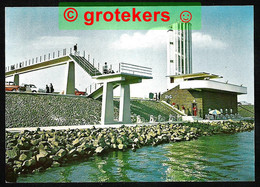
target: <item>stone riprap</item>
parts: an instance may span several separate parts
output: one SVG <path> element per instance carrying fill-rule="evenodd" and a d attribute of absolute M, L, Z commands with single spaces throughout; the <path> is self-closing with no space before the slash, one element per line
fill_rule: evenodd
<path fill-rule="evenodd" d="M 43 95 L 21 94 L 13 94 L 7 93 L 5 99 L 5 128 L 24 127 L 54 126 L 86 125 L 91 124 L 98 124 L 101 119 L 101 101 L 94 100 L 83 96 L 77 97 L 71 97 L 51 95 Z M 115 112 L 115 116 L 118 116 L 119 111 L 115 106 L 114 110 Z"/>
<path fill-rule="evenodd" d="M 206 136 L 221 133 L 231 133 L 244 131 L 248 131 L 254 129 L 254 123 L 242 121 L 238 122 L 227 121 L 223 122 L 199 123 L 165 124 L 134 126 L 122 126 L 118 128 L 101 128 L 81 129 L 77 129 L 41 131 L 40 129 L 33 131 L 24 131 L 21 133 L 14 133 L 6 132 L 6 181 L 16 181 L 18 175 L 22 173 L 30 173 L 43 170 L 50 167 L 57 167 L 76 159 L 85 159 L 94 154 L 101 154 L 113 150 L 122 150 L 131 149 L 134 151 L 138 148 L 147 145 L 155 146 L 162 143 L 176 142 L 181 140 L 187 141 L 198 138 L 200 136 Z"/>

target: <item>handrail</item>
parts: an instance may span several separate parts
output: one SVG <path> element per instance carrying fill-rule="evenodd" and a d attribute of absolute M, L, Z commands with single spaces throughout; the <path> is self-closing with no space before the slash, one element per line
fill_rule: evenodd
<path fill-rule="evenodd" d="M 122 65 L 122 67 L 135 69 L 138 70 L 150 72 L 152 71 L 152 69 L 148 69 L 137 67 L 133 67 L 126 65 Z"/>
<path fill-rule="evenodd" d="M 84 57 L 80 57 L 83 61 L 91 70 L 91 71 L 94 75 L 101 74 L 97 68 L 93 65 L 86 59 Z"/>
<path fill-rule="evenodd" d="M 245 108 L 240 105 L 238 105 L 238 106 L 247 111 L 253 114 L 255 114 L 255 113 Z"/>
<path fill-rule="evenodd" d="M 5 67 L 5 72 L 13 71 L 18 69 L 26 67 L 37 64 L 44 62 L 61 58 L 65 56 L 67 56 L 71 55 L 76 56 L 76 57 L 80 55 L 80 51 L 78 51 L 74 53 L 72 49 L 73 48 L 69 48 L 71 50 L 67 50 L 68 48 L 64 48 L 64 49 L 56 51 L 57 52 L 51 52 L 44 55 L 43 55 L 33 58 L 28 59 Z M 85 51 L 83 51 L 84 57 L 85 55 Z M 97 70 L 96 69 L 94 73 L 96 74 Z M 90 62 L 88 63 L 92 65 Z"/>
<path fill-rule="evenodd" d="M 136 72 L 147 74 L 152 75 L 152 73 L 150 73 L 143 71 L 132 70 L 130 69 L 121 68 L 122 72 L 124 70 L 133 72 L 133 75 L 135 71 Z"/>
<path fill-rule="evenodd" d="M 152 68 L 148 67 L 141 66 L 132 64 L 125 63 L 121 62 L 119 66 L 120 68 L 120 72 L 129 71 L 127 72 L 132 72 L 133 74 L 137 73 L 138 74 L 143 74 L 152 75 Z"/>
<path fill-rule="evenodd" d="M 76 59 L 78 62 L 82 67 L 84 69 L 92 76 L 97 74 L 101 74 L 90 62 L 83 57 L 79 56 L 76 56 L 71 54 L 71 57 Z"/>
<path fill-rule="evenodd" d="M 171 105 L 165 101 L 161 101 L 160 103 L 162 103 L 166 105 L 172 109 L 173 109 L 174 112 L 178 113 L 178 114 L 183 116 L 187 116 L 188 115 L 184 113 Z"/>
<path fill-rule="evenodd" d="M 94 92 L 99 89 L 99 88 L 103 86 L 102 84 L 93 83 L 89 85 L 85 90 L 88 95 L 92 94 Z M 89 89 L 89 94 L 88 92 Z"/>
<path fill-rule="evenodd" d="M 134 66 L 138 67 L 152 70 L 152 68 L 138 65 L 132 64 L 121 62 L 121 64 L 129 65 L 130 66 Z"/>

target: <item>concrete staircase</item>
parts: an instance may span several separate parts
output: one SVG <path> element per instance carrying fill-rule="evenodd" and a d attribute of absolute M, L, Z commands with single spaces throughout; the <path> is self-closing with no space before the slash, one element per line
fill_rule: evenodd
<path fill-rule="evenodd" d="M 103 93 L 103 85 L 102 85 L 96 89 L 92 89 L 94 90 L 90 92 L 87 96 L 88 97 L 95 99 L 97 99 L 101 97 Z M 114 85 L 113 88 L 114 89 L 118 87 L 118 85 Z"/>
<path fill-rule="evenodd" d="M 83 57 L 70 54 L 70 57 L 80 65 L 87 73 L 91 76 L 101 75 L 101 72 L 97 69 L 87 60 Z"/>
<path fill-rule="evenodd" d="M 182 121 L 188 121 L 192 122 L 196 121 L 203 120 L 201 117 L 195 116 L 189 116 L 176 108 L 168 103 L 164 101 L 161 101 L 162 104 L 172 109 L 172 111 L 173 111 L 178 115 L 182 116 Z"/>
<path fill-rule="evenodd" d="M 164 101 L 160 101 L 160 103 L 161 103 L 169 108 L 171 108 L 173 112 L 177 114 L 178 115 L 182 116 L 186 116 L 188 115 L 184 113 L 173 106 L 168 103 Z"/>
<path fill-rule="evenodd" d="M 82 67 L 91 77 L 94 76 L 101 75 L 101 72 L 97 69 L 86 59 L 85 58 L 78 55 L 74 55 L 70 54 L 70 57 Z M 94 98 L 92 99 L 97 99 L 102 96 L 103 90 L 103 85 L 99 86 L 97 86 L 94 84 L 93 84 L 89 86 L 91 86 L 91 90 L 88 94 L 87 97 Z"/>

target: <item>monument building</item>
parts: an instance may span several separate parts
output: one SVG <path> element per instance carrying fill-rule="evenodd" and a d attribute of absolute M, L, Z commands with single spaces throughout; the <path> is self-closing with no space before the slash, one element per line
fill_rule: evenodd
<path fill-rule="evenodd" d="M 215 79 L 224 78 L 221 76 L 205 72 L 192 73 L 192 34 L 191 30 L 192 26 L 191 23 L 180 23 L 176 23 L 172 25 L 171 29 L 168 30 L 167 55 L 167 91 L 162 94 L 161 100 L 164 100 L 180 110 L 184 110 L 185 114 L 189 116 L 197 116 L 203 118 L 208 114 L 210 110 L 216 109 L 222 112 L 222 114 L 233 114 L 237 113 L 237 95 L 247 93 L 247 88 L 239 85 L 236 85 L 225 82 L 216 81 Z"/>

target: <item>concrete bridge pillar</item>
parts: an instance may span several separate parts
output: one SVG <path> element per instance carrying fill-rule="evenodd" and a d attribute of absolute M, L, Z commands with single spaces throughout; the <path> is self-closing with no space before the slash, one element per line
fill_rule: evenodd
<path fill-rule="evenodd" d="M 14 74 L 14 81 L 15 85 L 19 85 L 19 74 Z"/>
<path fill-rule="evenodd" d="M 119 116 L 119 121 L 120 121 L 125 124 L 129 124 L 131 123 L 131 119 L 130 104 L 130 85 L 128 84 L 121 83 L 121 88 L 120 99 Z"/>
<path fill-rule="evenodd" d="M 102 105 L 101 122 L 102 125 L 106 124 L 110 124 L 114 123 L 114 112 L 113 95 L 113 83 L 109 82 L 104 82 L 103 87 Z"/>
<path fill-rule="evenodd" d="M 67 80 L 66 84 L 66 87 L 64 95 L 65 94 L 69 94 L 74 95 L 75 93 L 75 65 L 73 61 L 69 61 L 68 63 L 67 61 L 67 69 L 66 82 Z"/>
<path fill-rule="evenodd" d="M 126 73 L 117 73 L 113 74 L 107 74 L 95 76 L 92 78 L 96 79 L 96 83 L 103 83 L 102 107 L 101 116 L 101 125 L 112 124 L 131 124 L 130 98 L 130 84 L 141 83 L 143 78 L 144 79 L 151 79 L 152 77 L 145 76 Z M 114 120 L 114 115 L 113 94 L 113 90 L 116 85 L 120 85 L 120 99 L 119 114 L 119 118 L 118 122 Z"/>

